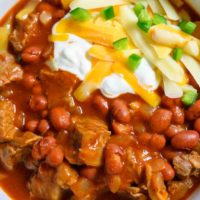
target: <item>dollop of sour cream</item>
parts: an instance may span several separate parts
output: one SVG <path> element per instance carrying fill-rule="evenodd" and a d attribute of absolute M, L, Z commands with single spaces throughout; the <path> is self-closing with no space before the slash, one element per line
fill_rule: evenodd
<path fill-rule="evenodd" d="M 92 63 L 88 55 L 88 50 L 91 48 L 92 44 L 80 37 L 73 34 L 66 33 L 70 36 L 66 41 L 54 41 L 54 57 L 51 63 L 54 65 L 53 70 L 61 70 L 69 72 L 76 75 L 80 80 L 84 80 L 86 76 L 92 68 Z M 114 98 L 121 95 L 121 94 L 130 93 L 134 94 L 135 93 L 133 89 L 123 77 L 121 74 L 113 73 L 106 77 L 105 77 L 99 87 L 102 94 L 108 98 Z M 140 85 L 145 88 L 149 90 L 154 90 L 158 88 L 159 82 L 156 76 L 156 74 L 150 63 L 144 58 L 143 58 L 140 64 L 134 73 L 137 78 Z M 53 28 L 52 33 L 55 34 L 55 25 Z M 67 14 L 64 18 L 67 18 L 71 15 Z"/>
<path fill-rule="evenodd" d="M 76 75 L 80 80 L 84 80 L 85 76 L 90 72 L 92 65 L 90 60 L 88 56 L 87 55 L 88 50 L 90 49 L 92 45 L 90 43 L 83 39 L 77 36 L 72 34 L 68 34 L 69 36 L 68 40 L 60 42 L 61 41 L 57 42 L 57 40 L 54 44 L 54 65 L 55 65 L 57 69 L 64 70 Z"/>
<path fill-rule="evenodd" d="M 122 94 L 129 93 L 134 93 L 134 91 L 131 87 L 123 77 L 122 75 L 116 73 L 112 73 L 112 74 L 106 77 L 102 82 L 99 89 L 100 89 L 101 93 L 108 98 L 113 98 L 117 97 Z"/>

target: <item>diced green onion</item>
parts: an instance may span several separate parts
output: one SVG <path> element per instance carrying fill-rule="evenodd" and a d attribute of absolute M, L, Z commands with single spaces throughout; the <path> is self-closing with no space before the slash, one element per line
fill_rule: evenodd
<path fill-rule="evenodd" d="M 152 24 L 152 21 L 146 10 L 141 10 L 140 14 L 138 16 L 138 22 L 137 24 L 139 28 L 146 32 L 148 32 L 148 31 L 150 28 Z"/>
<path fill-rule="evenodd" d="M 139 22 L 137 23 L 138 27 L 144 31 L 144 32 L 148 32 L 151 27 L 152 23 L 152 21 L 149 21 L 145 22 Z"/>
<path fill-rule="evenodd" d="M 123 50 L 127 48 L 128 46 L 128 39 L 127 38 L 123 38 L 118 40 L 114 42 L 113 43 L 113 47 L 117 50 Z"/>
<path fill-rule="evenodd" d="M 70 12 L 71 15 L 74 20 L 81 21 L 86 21 L 90 19 L 91 17 L 90 13 L 85 9 L 79 7 L 75 9 Z"/>
<path fill-rule="evenodd" d="M 195 30 L 197 26 L 196 24 L 190 21 L 186 21 L 184 20 L 180 22 L 179 25 L 179 26 L 183 32 L 190 34 L 192 34 Z"/>
<path fill-rule="evenodd" d="M 179 61 L 180 61 L 180 60 L 182 57 L 183 53 L 183 49 L 181 48 L 175 48 L 173 51 L 173 56 L 174 60 Z"/>
<path fill-rule="evenodd" d="M 180 60 L 182 57 L 183 53 L 183 49 L 181 48 L 175 48 L 173 51 L 173 59 L 176 61 L 180 61 Z"/>
<path fill-rule="evenodd" d="M 101 13 L 104 19 L 107 20 L 111 19 L 115 17 L 115 15 L 114 11 L 113 6 L 110 6 L 108 7 L 103 10 L 102 11 Z"/>
<path fill-rule="evenodd" d="M 142 57 L 136 54 L 133 54 L 129 56 L 128 61 L 128 66 L 130 70 L 134 72 L 138 67 L 140 65 L 142 58 Z"/>
<path fill-rule="evenodd" d="M 138 20 L 141 22 L 146 22 L 151 20 L 151 19 L 147 11 L 148 10 L 141 10 L 140 14 L 138 16 Z"/>
<path fill-rule="evenodd" d="M 166 24 L 167 23 L 167 19 L 163 16 L 159 14 L 155 13 L 153 17 L 153 21 L 152 21 L 154 25 L 161 24 Z"/>
<path fill-rule="evenodd" d="M 185 92 L 182 98 L 181 99 L 181 100 L 185 106 L 189 106 L 193 105 L 196 100 L 198 97 L 198 93 L 195 91 L 189 91 Z"/>
<path fill-rule="evenodd" d="M 145 6 L 143 4 L 139 3 L 137 3 L 134 7 L 134 9 L 133 9 L 136 15 L 138 16 L 139 15 L 141 11 L 145 9 Z"/>

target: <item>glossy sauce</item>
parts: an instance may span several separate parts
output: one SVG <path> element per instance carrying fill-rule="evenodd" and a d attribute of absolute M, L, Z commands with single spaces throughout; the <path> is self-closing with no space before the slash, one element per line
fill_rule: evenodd
<path fill-rule="evenodd" d="M 25 169 L 23 166 L 19 165 L 12 171 L 7 171 L 0 167 L 0 175 L 5 176 L 1 179 L 0 177 L 0 185 L 9 196 L 14 200 L 40 200 L 38 199 L 30 197 L 29 192 L 27 188 L 27 183 L 31 174 L 31 172 Z M 9 89 L 14 91 L 14 94 L 10 98 L 16 105 L 17 111 L 24 112 L 26 115 L 26 120 L 34 119 L 39 119 L 42 117 L 37 113 L 31 112 L 28 103 L 31 93 L 31 92 L 23 89 L 20 82 L 8 85 Z M 91 106 L 92 102 L 92 97 L 85 102 L 80 104 L 81 103 L 76 102 L 82 109 L 84 115 L 91 116 L 95 116 L 99 115 L 99 117 L 104 118 Z M 51 28 L 47 29 L 41 30 L 42 34 L 37 39 L 29 43 L 30 45 L 34 43 L 35 44 L 39 44 L 45 46 L 49 43 L 47 37 L 51 31 Z M 25 66 L 23 68 L 25 72 L 30 72 L 38 77 L 40 69 L 47 68 L 42 61 L 38 63 L 33 65 Z M 6 15 L 0 22 L 1 25 L 7 20 L 10 15 L 15 15 L 20 8 L 28 1 L 23 0 L 9 11 Z M 120 197 L 109 193 L 98 198 L 98 199 L 111 200 L 122 200 L 129 199 L 126 197 Z M 121 95 L 120 99 L 122 99 L 128 103 L 138 99 L 139 98 L 131 94 Z M 193 192 L 194 188 L 190 191 Z M 99 92 L 97 91 L 95 94 Z M 112 100 L 107 100 L 110 101 Z"/>

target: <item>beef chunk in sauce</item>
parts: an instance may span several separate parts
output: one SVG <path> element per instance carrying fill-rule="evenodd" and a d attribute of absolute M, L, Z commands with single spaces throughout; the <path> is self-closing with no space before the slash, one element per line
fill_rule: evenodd
<path fill-rule="evenodd" d="M 64 192 L 60 187 L 59 185 L 58 185 L 54 182 L 54 178 L 55 170 L 45 165 L 45 163 L 42 163 L 39 168 L 39 169 L 38 173 L 33 176 L 30 180 L 30 181 L 28 185 L 31 195 L 31 196 L 36 197 L 43 199 L 54 200 L 60 200 L 62 197 Z M 40 168 L 45 168 L 43 169 Z"/>
<path fill-rule="evenodd" d="M 34 37 L 39 30 L 39 13 L 33 13 L 35 14 L 30 14 L 24 21 L 18 22 L 16 27 L 12 32 L 10 35 L 10 39 L 9 37 L 10 43 L 11 43 L 15 50 L 15 51 L 19 52 L 23 50 L 28 43 L 32 37 Z"/>
<path fill-rule="evenodd" d="M 108 131 L 108 127 L 105 122 L 97 118 L 84 117 L 78 117 L 74 119 L 75 123 L 74 131 L 70 134 L 70 140 L 69 138 L 70 144 L 67 146 L 70 147 L 66 149 L 65 157 L 71 162 L 77 162 L 77 160 L 81 160 L 79 162 L 87 165 L 94 166 L 99 166 L 102 164 L 103 154 L 103 150 L 110 136 L 110 132 Z"/>
<path fill-rule="evenodd" d="M 177 200 L 182 199 L 193 186 L 194 184 L 192 180 L 193 179 L 187 178 L 181 181 L 173 181 L 169 182 L 168 186 L 168 190 L 170 197 L 170 199 L 175 199 Z"/>
<path fill-rule="evenodd" d="M 57 167 L 57 169 L 55 177 L 56 182 L 61 188 L 66 189 L 67 189 L 76 182 L 78 178 L 78 174 L 75 169 L 72 168 L 67 162 L 63 162 L 62 164 Z"/>
<path fill-rule="evenodd" d="M 21 79 L 22 79 L 23 73 L 23 72 L 21 68 L 15 61 L 14 56 L 6 52 L 0 52 L 0 87 L 1 87 L 13 81 L 17 81 Z"/>
<path fill-rule="evenodd" d="M 13 170 L 14 167 L 17 163 L 22 162 L 23 155 L 24 151 L 25 150 L 17 147 L 15 147 L 9 144 L 0 144 L 0 161 L 3 166 L 8 170 Z"/>
<path fill-rule="evenodd" d="M 57 106 L 67 106 L 69 105 L 69 101 L 68 100 L 74 88 L 78 81 L 78 79 L 73 75 L 69 73 L 62 71 L 53 72 L 48 70 L 44 70 L 46 69 L 42 70 L 41 69 L 40 78 L 45 89 L 46 94 L 48 99 L 48 107 L 51 108 Z"/>
<path fill-rule="evenodd" d="M 0 103 L 0 140 L 1 142 L 10 141 L 13 139 L 17 131 L 17 129 L 14 125 L 15 112 L 15 108 L 14 104 L 10 101 L 6 100 L 1 100 Z"/>
<path fill-rule="evenodd" d="M 179 156 L 174 157 L 173 161 L 174 169 L 176 170 L 176 174 L 181 177 L 195 176 L 199 177 L 200 175 L 200 156 L 196 151 L 192 151 L 192 152 L 188 154 L 184 154 Z"/>

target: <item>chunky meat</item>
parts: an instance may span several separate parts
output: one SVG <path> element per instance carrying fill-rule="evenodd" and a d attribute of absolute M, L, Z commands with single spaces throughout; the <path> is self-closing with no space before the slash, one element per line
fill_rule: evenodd
<path fill-rule="evenodd" d="M 14 166 L 18 163 L 22 161 L 23 150 L 20 148 L 15 147 L 9 144 L 0 144 L 0 161 L 3 166 L 8 170 L 13 170 Z"/>
<path fill-rule="evenodd" d="M 92 118 L 88 117 L 84 118 L 82 117 L 78 117 L 74 119 L 75 121 L 75 127 L 73 132 L 70 136 L 71 144 L 73 146 L 74 150 L 75 153 L 71 154 L 72 158 L 76 154 L 77 158 L 78 156 L 77 160 L 80 159 L 84 164 L 92 166 L 100 166 L 102 163 L 103 154 L 103 150 L 106 144 L 109 139 L 110 133 L 106 124 L 101 120 L 97 118 Z M 65 154 L 66 158 L 70 160 L 71 162 L 69 150 L 67 149 Z"/>
<path fill-rule="evenodd" d="M 55 183 L 54 178 L 55 173 L 54 169 L 50 168 L 43 163 L 39 166 L 38 173 L 36 174 L 31 178 L 29 183 L 28 186 L 30 190 L 31 196 L 43 199 L 54 200 L 60 200 L 63 195 L 63 193 L 64 191 Z"/>
<path fill-rule="evenodd" d="M 191 189 L 193 187 L 193 183 L 192 179 L 188 178 L 187 179 L 179 181 L 173 181 L 169 182 L 168 186 L 168 190 L 170 197 L 170 199 L 174 199 L 178 200 L 183 198 L 185 196 L 189 189 Z"/>
<path fill-rule="evenodd" d="M 200 167 L 200 155 L 196 152 L 194 151 L 189 154 L 185 154 L 177 156 L 173 159 L 173 164 L 177 174 L 178 175 L 182 177 L 186 177 L 192 175 L 198 176 L 199 175 Z"/>
<path fill-rule="evenodd" d="M 22 79 L 23 73 L 23 72 L 20 66 L 16 63 L 14 58 L 11 54 L 4 52 L 0 52 L 0 87 L 1 87 L 13 81 L 16 81 Z"/>
<path fill-rule="evenodd" d="M 15 50 L 20 52 L 21 51 L 22 51 L 27 44 L 34 35 L 39 31 L 39 26 L 38 28 L 39 22 L 39 13 L 34 13 L 36 14 L 30 14 L 27 18 L 27 19 L 23 21 L 18 23 L 17 28 L 13 30 L 13 31 L 10 35 L 10 41 Z"/>
<path fill-rule="evenodd" d="M 15 109 L 14 105 L 11 101 L 5 100 L 0 100 L 0 142 L 11 141 L 14 137 L 17 131 L 17 129 L 14 125 L 15 112 L 14 109 Z"/>
<path fill-rule="evenodd" d="M 178 156 L 173 159 L 173 164 L 177 174 L 181 176 L 186 177 L 190 175 L 192 168 L 192 166 L 188 159 L 185 159 L 185 158 L 181 156 Z"/>
<path fill-rule="evenodd" d="M 76 182 L 78 178 L 78 174 L 68 163 L 64 162 L 59 166 L 58 165 L 57 171 L 55 176 L 56 182 L 61 188 L 66 189 L 67 189 Z"/>
<path fill-rule="evenodd" d="M 62 71 L 53 72 L 48 70 L 41 70 L 40 77 L 45 89 L 46 94 L 48 99 L 48 107 L 51 108 L 55 106 L 63 106 L 69 105 L 69 97 L 76 84 L 77 84 L 78 80 L 75 76 L 66 72 Z"/>
<path fill-rule="evenodd" d="M 100 192 L 98 186 L 93 184 L 91 181 L 85 178 L 79 178 L 77 182 L 76 183 L 72 185 L 70 189 L 71 189 L 75 197 L 74 199 L 81 200 L 94 200 L 96 199 L 97 191 L 98 193 Z"/>
<path fill-rule="evenodd" d="M 31 146 L 36 142 L 41 139 L 41 136 L 39 136 L 33 133 L 28 131 L 26 132 L 19 132 L 18 130 L 17 135 L 16 133 L 12 141 L 11 140 L 11 144 L 13 144 L 15 146 L 23 148 L 29 146 Z"/>

